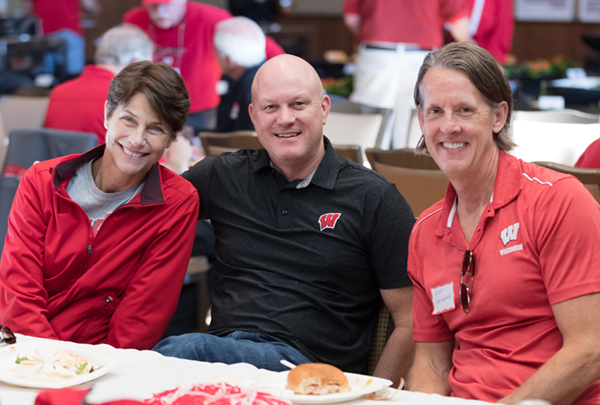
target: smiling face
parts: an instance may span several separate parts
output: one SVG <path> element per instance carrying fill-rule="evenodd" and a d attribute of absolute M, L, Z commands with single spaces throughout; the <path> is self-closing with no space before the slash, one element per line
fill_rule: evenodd
<path fill-rule="evenodd" d="M 186 4 L 187 0 L 172 0 L 168 3 L 152 3 L 145 6 L 151 20 L 158 28 L 165 30 L 170 28 L 176 25 L 183 20 L 186 10 Z"/>
<path fill-rule="evenodd" d="M 464 73 L 449 69 L 432 68 L 425 75 L 422 85 L 423 102 L 418 109 L 419 121 L 429 152 L 440 168 L 451 179 L 463 179 L 467 176 L 485 176 L 495 173 L 499 153 L 499 149 L 493 138 L 493 133 L 499 132 L 505 124 L 508 108 L 507 103 L 502 101 L 497 109 L 492 109 L 483 94 L 475 87 Z"/>
<path fill-rule="evenodd" d="M 331 103 L 329 97 L 324 94 L 318 75 L 310 65 L 299 58 L 288 55 L 281 55 L 265 63 L 257 73 L 252 89 L 252 103 L 249 108 L 250 115 L 261 143 L 268 153 L 275 167 L 290 180 L 304 178 L 314 171 L 324 156 L 323 126 L 326 122 Z"/>
<path fill-rule="evenodd" d="M 121 191 L 139 185 L 153 165 L 159 161 L 165 150 L 172 143 L 171 128 L 160 120 L 157 114 L 151 107 L 143 93 L 137 93 L 131 99 L 127 105 L 120 105 L 112 112 L 111 116 L 105 118 L 105 124 L 107 128 L 106 139 L 106 148 L 100 163 L 100 169 L 95 179 L 96 185 L 105 192 Z"/>

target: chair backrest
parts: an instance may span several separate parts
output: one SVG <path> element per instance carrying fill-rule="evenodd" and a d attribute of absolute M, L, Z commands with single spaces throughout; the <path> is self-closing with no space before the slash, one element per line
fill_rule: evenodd
<path fill-rule="evenodd" d="M 9 136 L 9 142 L 2 176 L 0 180 L 0 256 L 3 248 L 8 226 L 7 220 L 14 197 L 23 174 L 36 161 L 42 161 L 66 155 L 84 152 L 97 145 L 96 134 L 71 131 L 63 131 L 47 129 L 34 129 L 30 130 L 22 129 L 12 131 Z"/>
<path fill-rule="evenodd" d="M 363 164 L 363 154 L 360 145 L 349 145 L 333 144 L 332 146 L 337 154 L 350 160 L 361 165 Z"/>
<path fill-rule="evenodd" d="M 360 146 L 363 151 L 368 148 L 381 147 L 383 136 L 391 110 L 380 108 L 376 109 L 372 108 L 367 109 L 359 104 L 347 102 L 334 102 L 324 127 L 324 133 L 330 140 L 332 144 L 355 144 Z M 364 162 L 366 157 L 362 156 Z"/>
<path fill-rule="evenodd" d="M 420 139 L 421 139 L 422 133 L 418 120 L 418 113 L 416 108 L 411 109 L 411 118 L 410 116 L 407 138 L 407 148 L 416 148 Z"/>
<path fill-rule="evenodd" d="M 368 149 L 366 153 L 373 169 L 394 184 L 410 206 L 415 217 L 419 216 L 423 211 L 444 197 L 448 183 L 448 179 L 441 171 L 430 156 L 415 155 L 413 149 L 403 149 L 386 151 L 378 149 Z"/>
<path fill-rule="evenodd" d="M 262 149 L 262 146 L 259 141 L 255 131 L 248 130 L 250 131 L 235 131 L 226 133 L 208 132 L 200 132 L 199 136 L 206 156 L 217 155 L 226 152 L 233 152 L 242 149 Z"/>
<path fill-rule="evenodd" d="M 389 311 L 382 301 L 380 305 L 377 322 L 372 341 L 368 362 L 368 374 L 372 376 L 380 359 L 388 339 L 392 332 L 393 332 L 394 326 L 391 315 Z"/>
<path fill-rule="evenodd" d="M 586 189 L 588 189 L 594 198 L 600 203 L 600 169 L 578 168 L 552 162 L 540 161 L 536 161 L 535 164 L 563 173 L 571 174 L 580 180 Z"/>
<path fill-rule="evenodd" d="M 415 149 L 409 148 L 387 150 L 375 148 L 370 148 L 365 151 L 371 165 L 376 162 L 400 167 L 433 170 L 439 170 L 439 168 L 431 156 L 425 155 L 415 155 Z"/>
<path fill-rule="evenodd" d="M 44 125 L 47 108 L 49 100 L 48 96 L 40 97 L 35 97 L 11 95 L 4 95 L 0 97 L 0 114 L 3 118 L 4 129 L 7 134 L 16 129 L 35 129 L 42 128 Z"/>

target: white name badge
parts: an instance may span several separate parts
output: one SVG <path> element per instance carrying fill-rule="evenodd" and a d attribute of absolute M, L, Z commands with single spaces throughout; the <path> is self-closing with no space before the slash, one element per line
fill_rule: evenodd
<path fill-rule="evenodd" d="M 453 283 L 452 283 L 435 288 L 431 289 L 433 306 L 434 306 L 432 314 L 440 314 L 440 313 L 455 309 L 455 305 Z"/>

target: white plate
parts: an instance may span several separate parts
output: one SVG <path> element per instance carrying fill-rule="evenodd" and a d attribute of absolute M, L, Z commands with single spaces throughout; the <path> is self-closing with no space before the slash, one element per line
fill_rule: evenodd
<path fill-rule="evenodd" d="M 299 395 L 290 390 L 286 389 L 288 371 L 277 373 L 276 379 L 265 385 L 264 389 L 258 388 L 258 390 L 269 392 L 275 388 L 279 388 L 279 394 L 284 398 L 289 400 L 295 404 L 308 404 L 313 405 L 326 404 L 349 401 L 359 398 L 364 395 L 372 393 L 386 387 L 391 386 L 392 381 L 376 377 L 369 376 L 351 373 L 343 373 L 345 374 L 352 389 L 348 392 L 320 395 Z"/>
<path fill-rule="evenodd" d="M 57 341 L 52 343 L 42 342 L 44 343 L 31 342 L 17 343 L 0 349 L 0 381 L 10 384 L 24 387 L 54 389 L 70 387 L 90 381 L 105 375 L 118 361 L 118 359 L 108 356 L 87 351 L 62 342 Z M 67 351 L 74 355 L 82 356 L 90 365 L 94 365 L 95 370 L 91 373 L 77 375 L 66 377 L 55 375 L 46 375 L 41 370 L 35 371 L 35 366 L 26 366 L 15 363 L 17 356 L 36 356 L 35 348 L 38 347 L 49 355 L 61 352 Z"/>

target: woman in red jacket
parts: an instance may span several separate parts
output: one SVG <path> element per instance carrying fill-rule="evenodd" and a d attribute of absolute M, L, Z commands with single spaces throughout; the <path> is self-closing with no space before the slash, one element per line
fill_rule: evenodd
<path fill-rule="evenodd" d="M 124 69 L 112 80 L 105 108 L 106 143 L 83 154 L 63 157 L 36 164 L 26 172 L 19 186 L 9 217 L 8 232 L 0 265 L 0 323 L 11 327 L 15 332 L 35 336 L 86 343 L 107 343 L 116 347 L 150 349 L 157 343 L 173 315 L 191 252 L 198 212 L 198 196 L 192 184 L 157 163 L 187 119 L 190 103 L 188 93 L 180 76 L 170 66 L 137 61 Z"/>

